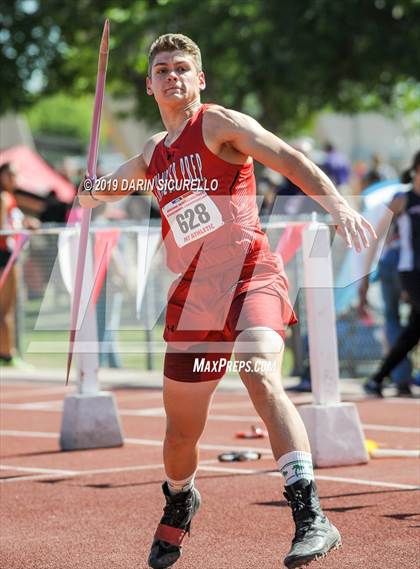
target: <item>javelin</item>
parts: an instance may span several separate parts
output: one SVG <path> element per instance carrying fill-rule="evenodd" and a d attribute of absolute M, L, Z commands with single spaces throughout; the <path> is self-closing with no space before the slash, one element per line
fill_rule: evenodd
<path fill-rule="evenodd" d="M 92 189 L 96 178 L 100 123 L 103 98 L 104 94 L 109 45 L 109 20 L 107 19 L 104 25 L 99 52 L 98 68 L 91 131 L 87 163 L 86 176 L 91 182 Z M 73 290 L 71 321 L 69 347 L 67 363 L 66 386 L 68 383 L 72 361 L 81 296 L 88 240 L 91 215 L 91 208 L 83 208 L 82 215 L 75 280 Z"/>

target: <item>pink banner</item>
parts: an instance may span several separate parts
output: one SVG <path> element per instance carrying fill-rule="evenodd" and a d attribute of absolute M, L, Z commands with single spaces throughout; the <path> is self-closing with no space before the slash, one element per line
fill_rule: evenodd
<path fill-rule="evenodd" d="M 303 230 L 308 223 L 301 223 L 301 224 L 289 226 L 285 229 L 281 235 L 278 243 L 275 252 L 281 255 L 285 267 L 295 255 L 297 251 L 298 251 L 302 244 L 302 236 Z"/>
<path fill-rule="evenodd" d="M 95 260 L 95 281 L 92 296 L 93 303 L 96 304 L 98 300 L 109 266 L 111 260 L 112 252 L 119 239 L 120 233 L 120 229 L 111 229 L 107 230 L 103 230 L 95 232 L 94 258 Z"/>

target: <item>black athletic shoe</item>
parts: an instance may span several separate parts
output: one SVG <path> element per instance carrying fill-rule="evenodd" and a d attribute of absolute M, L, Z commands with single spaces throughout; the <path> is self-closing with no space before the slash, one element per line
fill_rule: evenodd
<path fill-rule="evenodd" d="M 369 378 L 365 384 L 363 386 L 364 390 L 366 394 L 375 396 L 381 398 L 383 398 L 382 387 L 382 385 L 377 382 L 372 378 Z"/>
<path fill-rule="evenodd" d="M 414 397 L 413 391 L 412 390 L 409 384 L 402 384 L 397 386 L 397 391 L 396 396 L 399 397 L 410 397 L 408 398 Z"/>
<path fill-rule="evenodd" d="M 163 517 L 161 519 L 155 534 L 148 561 L 149 566 L 155 569 L 166 569 L 172 566 L 180 557 L 182 544 L 185 535 L 190 533 L 190 527 L 192 518 L 200 507 L 201 499 L 199 492 L 194 487 L 190 490 L 172 496 L 169 491 L 167 481 L 161 486 L 166 500 Z"/>
<path fill-rule="evenodd" d="M 330 550 L 340 548 L 341 540 L 339 532 L 329 521 L 321 509 L 315 483 L 307 480 L 300 480 L 292 485 L 286 486 L 284 495 L 292 511 L 296 527 L 296 531 L 291 548 L 284 561 L 284 565 L 289 569 L 301 567 L 308 564 L 312 561 L 324 557 Z"/>
<path fill-rule="evenodd" d="M 312 392 L 311 381 L 310 379 L 304 378 L 296 385 L 286 387 L 286 391 L 288 391 L 300 393 L 308 393 Z"/>

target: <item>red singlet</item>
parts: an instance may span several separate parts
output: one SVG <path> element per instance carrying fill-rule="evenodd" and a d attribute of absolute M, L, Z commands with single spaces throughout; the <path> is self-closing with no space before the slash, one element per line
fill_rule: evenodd
<path fill-rule="evenodd" d="M 202 131 L 203 114 L 208 106 L 203 104 L 189 120 L 180 135 L 170 147 L 165 146 L 166 136 L 155 147 L 147 172 L 147 178 L 153 181 L 153 192 L 159 204 L 162 218 L 162 235 L 166 248 L 168 268 L 182 276 L 173 283 L 169 295 L 164 338 L 175 348 L 187 349 L 193 345 L 204 345 L 208 342 L 233 342 L 239 331 L 251 325 L 267 326 L 284 333 L 284 325 L 293 324 L 297 321 L 287 295 L 287 279 L 280 257 L 271 252 L 267 238 L 260 225 L 256 200 L 256 186 L 252 161 L 242 166 L 226 162 L 209 150 L 204 141 Z M 242 318 L 242 309 L 247 314 L 246 299 L 252 291 L 259 291 L 276 304 L 275 309 L 264 302 L 252 302 L 251 318 Z M 173 363 L 168 365 L 168 353 L 164 372 L 173 379 L 194 381 L 193 377 L 185 377 L 186 370 L 181 366 L 184 376 L 178 378 Z M 258 304 L 264 307 L 263 314 L 258 314 Z M 198 380 L 213 379 L 213 377 L 202 377 Z"/>

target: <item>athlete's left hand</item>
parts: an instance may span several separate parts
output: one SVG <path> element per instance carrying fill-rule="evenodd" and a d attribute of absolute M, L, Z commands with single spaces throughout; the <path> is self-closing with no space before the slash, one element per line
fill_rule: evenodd
<path fill-rule="evenodd" d="M 354 246 L 357 252 L 362 252 L 362 244 L 366 249 L 370 246 L 368 234 L 370 234 L 371 239 L 378 239 L 375 231 L 371 224 L 363 217 L 346 203 L 339 203 L 331 213 L 333 220 L 336 225 L 338 234 L 344 239 L 348 248 L 350 248 Z"/>

